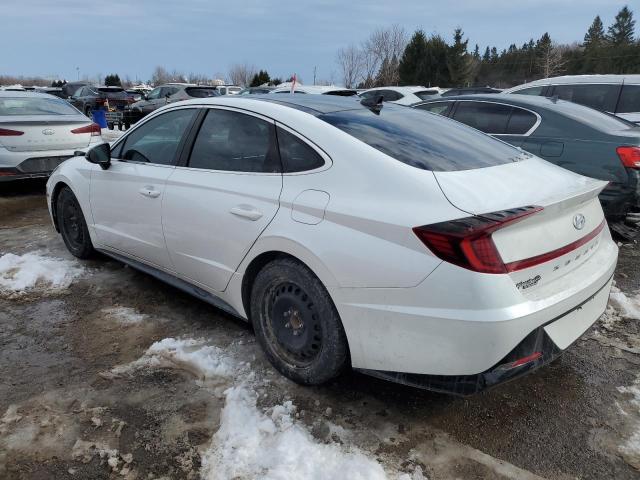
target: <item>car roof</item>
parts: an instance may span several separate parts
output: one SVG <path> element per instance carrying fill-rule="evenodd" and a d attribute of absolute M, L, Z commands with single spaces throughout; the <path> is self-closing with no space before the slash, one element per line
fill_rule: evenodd
<path fill-rule="evenodd" d="M 386 90 L 390 90 L 397 91 L 403 93 L 408 93 L 406 92 L 413 93 L 423 91 L 439 91 L 441 88 L 437 87 L 411 86 L 385 86 L 381 87 L 375 87 L 364 91 Z"/>
<path fill-rule="evenodd" d="M 334 91 L 349 91 L 353 89 L 347 89 L 347 88 L 332 86 L 310 85 L 296 85 L 295 90 L 297 91 L 304 92 L 321 94 Z M 284 87 L 277 87 L 273 89 L 271 93 L 280 93 L 290 91 L 291 87 L 289 85 Z"/>
<path fill-rule="evenodd" d="M 311 114 L 316 115 L 341 111 L 368 108 L 360 104 L 360 98 L 356 96 L 316 95 L 312 95 L 288 94 L 284 93 L 279 95 L 268 94 L 251 96 L 249 100 L 265 101 L 279 104 L 307 112 Z"/>
<path fill-rule="evenodd" d="M 507 93 L 524 88 L 543 85 L 567 84 L 582 83 L 612 83 L 616 84 L 627 83 L 640 83 L 640 74 L 626 75 L 600 74 L 592 74 L 588 75 L 570 75 L 546 78 L 533 81 L 513 87 L 504 92 Z"/>

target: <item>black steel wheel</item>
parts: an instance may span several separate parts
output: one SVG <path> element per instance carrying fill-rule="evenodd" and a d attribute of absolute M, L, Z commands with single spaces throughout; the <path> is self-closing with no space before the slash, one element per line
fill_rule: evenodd
<path fill-rule="evenodd" d="M 67 187 L 63 187 L 57 196 L 56 205 L 56 215 L 59 229 L 67 249 L 75 256 L 82 259 L 90 257 L 94 252 L 93 246 L 91 241 L 85 219 L 80 206 L 73 192 Z"/>
<path fill-rule="evenodd" d="M 315 385 L 324 383 L 340 374 L 348 363 L 348 347 L 345 333 L 337 311 L 328 293 L 318 278 L 305 266 L 293 259 L 287 258 L 274 261 L 264 267 L 257 275 L 251 293 L 251 318 L 257 337 L 267 356 L 276 369 L 292 380 L 305 385 Z"/>

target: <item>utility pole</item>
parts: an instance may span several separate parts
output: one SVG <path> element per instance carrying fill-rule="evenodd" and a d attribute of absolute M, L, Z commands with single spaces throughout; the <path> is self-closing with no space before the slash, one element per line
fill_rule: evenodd
<path fill-rule="evenodd" d="M 81 79 L 80 78 L 79 71 L 79 67 L 76 67 L 77 75 L 77 80 Z"/>
<path fill-rule="evenodd" d="M 317 68 L 315 65 L 314 67 L 313 84 L 314 85 L 316 85 L 316 72 Z"/>

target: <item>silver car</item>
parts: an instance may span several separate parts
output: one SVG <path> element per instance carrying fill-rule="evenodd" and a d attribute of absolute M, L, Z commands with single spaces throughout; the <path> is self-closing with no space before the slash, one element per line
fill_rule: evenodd
<path fill-rule="evenodd" d="M 0 182 L 29 178 L 46 177 L 61 163 L 74 155 L 75 151 L 103 143 L 100 127 L 64 100 L 51 95 L 32 92 L 0 91 Z"/>

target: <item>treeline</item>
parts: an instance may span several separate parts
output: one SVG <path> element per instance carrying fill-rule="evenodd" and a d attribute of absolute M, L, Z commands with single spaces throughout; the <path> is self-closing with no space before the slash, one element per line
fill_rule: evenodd
<path fill-rule="evenodd" d="M 513 44 L 499 52 L 496 47 L 487 46 L 483 50 L 476 44 L 472 49 L 461 28 L 456 29 L 450 43 L 438 34 L 427 35 L 421 30 L 415 31 L 410 39 L 406 40 L 402 29 L 396 26 L 376 31 L 364 42 L 341 49 L 337 55 L 336 61 L 340 68 L 345 86 L 365 88 L 388 85 L 417 85 L 449 87 L 488 85 L 504 88 L 536 79 L 560 75 L 609 73 L 613 74 L 640 73 L 640 40 L 635 37 L 635 22 L 632 12 L 627 6 L 618 12 L 613 23 L 607 29 L 598 15 L 589 27 L 582 41 L 567 45 L 555 43 L 548 32 L 536 40 L 532 39 L 520 46 Z"/>

